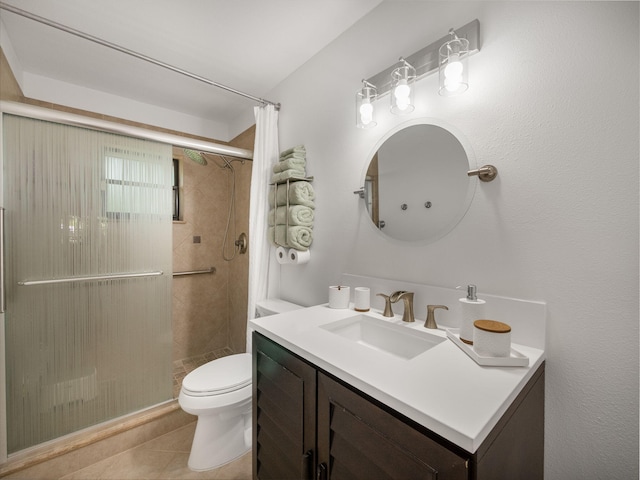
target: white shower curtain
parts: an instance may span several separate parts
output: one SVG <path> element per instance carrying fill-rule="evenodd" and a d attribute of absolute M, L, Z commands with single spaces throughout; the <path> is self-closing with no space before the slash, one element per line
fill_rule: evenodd
<path fill-rule="evenodd" d="M 267 298 L 274 293 L 274 282 L 270 281 L 270 245 L 267 234 L 268 192 L 272 167 L 279 159 L 278 136 L 278 113 L 273 105 L 255 107 L 256 129 L 250 195 L 250 212 L 249 217 L 251 232 L 249 239 L 249 262 L 248 319 L 255 318 L 256 302 Z M 251 352 L 251 331 L 247 328 L 247 352 Z"/>

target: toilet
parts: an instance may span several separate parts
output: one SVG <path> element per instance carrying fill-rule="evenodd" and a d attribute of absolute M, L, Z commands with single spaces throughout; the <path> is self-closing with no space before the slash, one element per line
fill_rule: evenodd
<path fill-rule="evenodd" d="M 183 411 L 198 417 L 197 423 L 188 463 L 190 469 L 196 471 L 204 471 L 219 467 L 236 459 L 250 450 L 252 443 L 252 417 L 251 413 L 252 397 L 252 365 L 250 353 L 242 353 L 219 358 L 197 368 L 184 377 L 178 400 Z M 298 305 L 278 299 L 267 299 L 256 304 L 256 317 L 262 317 L 302 308 Z"/>

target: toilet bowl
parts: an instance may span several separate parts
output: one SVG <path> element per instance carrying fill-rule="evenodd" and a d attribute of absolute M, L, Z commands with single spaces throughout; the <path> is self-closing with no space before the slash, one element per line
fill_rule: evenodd
<path fill-rule="evenodd" d="M 198 416 L 195 433 L 188 462 L 190 470 L 203 471 L 218 467 L 234 460 L 251 449 L 251 398 L 252 394 L 251 379 L 251 354 L 244 353 L 225 357 L 210 362 L 195 369 L 184 378 L 178 400 L 181 407 L 187 413 Z"/>
<path fill-rule="evenodd" d="M 196 471 L 204 471 L 219 467 L 236 459 L 250 450 L 252 442 L 252 418 L 251 414 L 252 394 L 252 374 L 251 353 L 242 353 L 216 359 L 195 369 L 184 378 L 178 400 L 183 411 L 198 417 L 197 423 L 188 463 L 190 469 Z M 262 317 L 303 307 L 282 300 L 270 299 L 258 303 L 256 307 L 256 316 Z"/>

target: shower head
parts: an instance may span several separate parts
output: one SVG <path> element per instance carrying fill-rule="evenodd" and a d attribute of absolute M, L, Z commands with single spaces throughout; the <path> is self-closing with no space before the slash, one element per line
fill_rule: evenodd
<path fill-rule="evenodd" d="M 207 160 L 205 159 L 203 154 L 194 150 L 190 150 L 187 148 L 183 148 L 184 154 L 199 165 L 205 165 L 207 164 Z"/>
<path fill-rule="evenodd" d="M 183 150 L 186 156 L 193 161 L 201 165 L 205 166 L 207 165 L 207 161 L 202 153 L 194 150 L 186 149 L 187 148 L 183 149 Z"/>
<path fill-rule="evenodd" d="M 183 149 L 186 156 L 193 161 L 201 165 L 208 165 L 207 156 L 211 155 L 209 156 L 217 166 L 221 168 L 227 168 L 233 170 L 231 163 L 237 159 L 228 160 L 225 156 L 217 154 L 210 154 L 205 152 L 188 149 Z M 238 159 L 240 161 L 244 164 L 244 159 Z"/>

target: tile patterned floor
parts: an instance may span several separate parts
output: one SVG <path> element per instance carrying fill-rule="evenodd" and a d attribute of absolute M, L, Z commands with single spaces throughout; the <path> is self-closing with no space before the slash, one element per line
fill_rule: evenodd
<path fill-rule="evenodd" d="M 61 480 L 92 480 L 103 479 L 124 480 L 161 479 L 166 480 L 197 479 L 220 480 L 250 480 L 252 476 L 252 461 L 250 452 L 238 459 L 222 467 L 205 472 L 194 472 L 188 469 L 187 463 L 196 423 L 194 422 L 179 429 L 156 438 L 139 446 L 62 477 Z"/>

